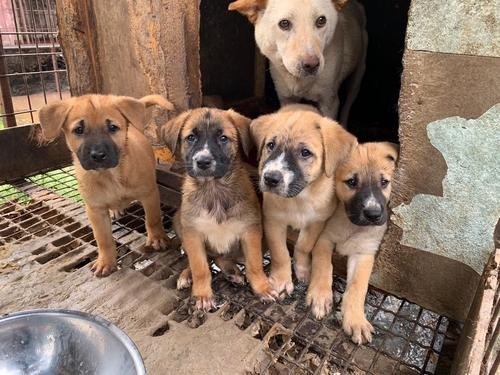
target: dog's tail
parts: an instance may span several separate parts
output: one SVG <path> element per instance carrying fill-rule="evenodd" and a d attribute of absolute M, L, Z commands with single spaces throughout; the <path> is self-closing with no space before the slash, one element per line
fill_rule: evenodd
<path fill-rule="evenodd" d="M 150 107 L 154 105 L 157 105 L 170 111 L 174 111 L 174 105 L 164 97 L 161 95 L 155 94 L 151 94 L 153 95 L 148 95 L 141 98 L 140 101 L 145 104 L 146 108 Z"/>

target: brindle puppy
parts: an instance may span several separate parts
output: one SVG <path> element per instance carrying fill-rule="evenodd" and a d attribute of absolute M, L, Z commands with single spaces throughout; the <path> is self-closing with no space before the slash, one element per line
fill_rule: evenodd
<path fill-rule="evenodd" d="M 147 244 L 156 249 L 166 247 L 168 240 L 162 225 L 159 194 L 156 179 L 154 151 L 150 143 L 143 133 L 146 124 L 147 106 L 158 105 L 173 111 L 173 105 L 160 95 L 150 95 L 138 100 L 130 97 L 106 95 L 87 95 L 51 103 L 39 109 L 39 116 L 43 134 L 46 139 L 53 139 L 63 130 L 68 146 L 72 153 L 79 191 L 84 202 L 98 248 L 98 257 L 92 268 L 96 276 L 106 276 L 117 270 L 116 247 L 112 234 L 110 211 L 120 212 L 134 200 L 139 200 L 143 206 L 146 214 Z"/>
<path fill-rule="evenodd" d="M 179 276 L 177 288 L 187 287 L 192 283 L 192 294 L 197 300 L 197 308 L 207 309 L 214 306 L 209 263 L 210 258 L 214 258 L 219 267 L 233 281 L 244 280 L 233 261 L 246 260 L 246 275 L 255 293 L 266 300 L 272 300 L 277 296 L 263 271 L 261 242 L 262 238 L 261 209 L 247 170 L 242 163 L 239 152 L 241 148 L 247 155 L 252 145 L 249 130 L 250 120 L 231 110 L 223 111 L 218 109 L 200 108 L 183 113 L 167 123 L 162 129 L 163 138 L 174 154 L 178 148 L 186 166 L 187 173 L 182 190 L 182 201 L 180 209 L 174 217 L 174 228 L 189 259 L 189 266 Z"/>
<path fill-rule="evenodd" d="M 343 318 L 343 328 L 355 343 L 370 342 L 373 328 L 364 315 L 364 302 L 375 257 L 387 227 L 387 206 L 391 192 L 391 180 L 398 157 L 398 146 L 387 142 L 381 143 L 367 143 L 359 145 L 349 160 L 337 169 L 335 176 L 336 195 L 339 203 L 336 210 L 327 223 L 312 252 L 312 268 L 311 281 L 307 293 L 306 302 L 311 305 L 313 313 L 319 320 L 330 311 L 333 302 L 332 287 L 332 271 L 331 256 L 334 246 L 339 254 L 347 256 L 347 285 L 343 298 L 341 310 Z"/>

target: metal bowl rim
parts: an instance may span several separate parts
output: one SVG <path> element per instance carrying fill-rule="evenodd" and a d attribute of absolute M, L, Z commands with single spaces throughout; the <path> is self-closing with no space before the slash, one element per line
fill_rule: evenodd
<path fill-rule="evenodd" d="M 76 310 L 62 309 L 33 309 L 10 313 L 0 316 L 0 324 L 3 322 L 33 316 L 68 316 L 92 322 L 108 330 L 116 337 L 117 337 L 131 355 L 136 368 L 138 372 L 137 375 L 146 375 L 143 359 L 139 351 L 134 343 L 127 334 L 115 325 L 107 320 L 96 315 Z"/>

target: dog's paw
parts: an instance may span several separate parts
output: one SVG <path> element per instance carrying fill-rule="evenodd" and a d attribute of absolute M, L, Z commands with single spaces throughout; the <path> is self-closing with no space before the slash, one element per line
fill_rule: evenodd
<path fill-rule="evenodd" d="M 309 284 L 311 275 L 309 267 L 305 267 L 300 265 L 295 265 L 294 270 L 295 268 L 295 273 L 299 282 L 303 284 Z"/>
<path fill-rule="evenodd" d="M 279 296 L 278 292 L 274 289 L 270 282 L 266 280 L 266 282 L 256 288 L 254 288 L 254 293 L 259 296 L 262 301 L 267 302 L 272 302 L 276 300 Z"/>
<path fill-rule="evenodd" d="M 351 340 L 355 343 L 359 345 L 363 343 L 372 341 L 372 334 L 374 331 L 373 326 L 369 323 L 364 315 L 364 313 L 360 314 L 352 314 L 347 312 L 343 314 L 343 321 L 342 323 L 343 329 L 347 335 L 351 336 Z"/>
<path fill-rule="evenodd" d="M 307 291 L 306 300 L 306 304 L 311 307 L 311 311 L 315 318 L 319 320 L 321 319 L 330 312 L 333 304 L 333 294 L 331 289 L 321 288 L 311 288 Z"/>
<path fill-rule="evenodd" d="M 241 272 L 239 269 L 235 270 L 233 269 L 229 269 L 225 274 L 226 277 L 231 283 L 239 285 L 244 285 L 245 283 L 245 277 Z"/>
<path fill-rule="evenodd" d="M 196 299 L 196 308 L 202 310 L 208 311 L 214 309 L 215 311 L 216 307 L 216 303 L 213 297 L 211 296 L 209 297 L 195 297 Z"/>
<path fill-rule="evenodd" d="M 166 249 L 170 242 L 170 240 L 164 231 L 159 232 L 161 233 L 155 234 L 148 234 L 147 242 L 146 243 L 146 247 L 151 247 L 155 250 Z"/>
<path fill-rule="evenodd" d="M 117 270 L 118 269 L 116 259 L 113 263 L 113 261 L 106 261 L 98 258 L 92 267 L 91 270 L 93 272 L 94 276 L 101 277 L 106 277 Z"/>
<path fill-rule="evenodd" d="M 278 294 L 285 290 L 288 295 L 291 295 L 294 289 L 294 287 L 290 274 L 290 277 L 281 277 L 277 275 L 273 275 L 272 272 L 269 277 L 269 281 L 271 285 Z"/>
<path fill-rule="evenodd" d="M 181 273 L 177 281 L 177 288 L 178 290 L 185 289 L 191 287 L 192 283 L 192 278 L 190 272 L 189 274 L 182 272 L 184 273 Z"/>
<path fill-rule="evenodd" d="M 111 220 L 117 220 L 124 216 L 126 214 L 124 210 L 119 209 L 117 210 L 109 210 Z"/>

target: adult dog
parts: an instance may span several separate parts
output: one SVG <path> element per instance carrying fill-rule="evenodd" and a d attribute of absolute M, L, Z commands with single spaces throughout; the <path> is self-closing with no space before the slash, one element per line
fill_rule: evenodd
<path fill-rule="evenodd" d="M 346 163 L 339 167 L 335 173 L 336 195 L 339 203 L 335 212 L 328 221 L 312 252 L 312 269 L 311 280 L 305 301 L 312 306 L 312 313 L 319 319 L 325 316 L 331 309 L 333 300 L 332 291 L 332 271 L 331 257 L 334 246 L 339 254 L 347 257 L 347 285 L 342 301 L 341 311 L 343 318 L 343 330 L 351 336 L 354 342 L 360 344 L 365 341 L 371 341 L 372 326 L 367 320 L 364 313 L 364 303 L 375 256 L 387 227 L 387 206 L 391 192 L 391 180 L 398 157 L 398 146 L 387 142 L 360 144 Z"/>
<path fill-rule="evenodd" d="M 317 113 L 313 107 L 300 104 L 294 104 L 284 107 L 276 113 L 259 117 L 251 123 L 251 133 L 258 147 L 260 187 L 263 193 L 263 220 L 265 236 L 271 257 L 271 265 L 270 282 L 278 293 L 284 290 L 290 294 L 293 288 L 290 256 L 286 245 L 288 225 L 300 231 L 293 253 L 295 273 L 300 282 L 308 283 L 310 274 L 310 253 L 327 220 L 334 213 L 336 201 L 334 194 L 334 186 L 333 175 L 337 167 L 347 159 L 357 144 L 356 138 L 345 130 L 336 122 Z"/>
<path fill-rule="evenodd" d="M 234 261 L 244 260 L 246 265 L 246 275 L 255 293 L 265 300 L 274 300 L 277 296 L 263 271 L 261 209 L 256 193 L 253 188 L 248 171 L 242 163 L 240 155 L 241 150 L 247 154 L 252 146 L 252 142 L 249 132 L 250 119 L 230 110 L 226 111 L 208 108 L 199 108 L 184 113 L 163 126 L 162 132 L 166 145 L 175 153 L 178 149 L 186 165 L 187 174 L 182 189 L 182 202 L 179 210 L 174 217 L 174 228 L 188 257 L 189 265 L 180 275 L 177 284 L 178 289 L 192 285 L 192 296 L 197 299 L 196 306 L 202 309 L 209 309 L 215 305 L 211 285 L 211 273 L 208 262 L 211 257 L 231 281 L 241 282 L 243 278 Z"/>
<path fill-rule="evenodd" d="M 229 10 L 236 10 L 245 15 L 255 26 L 255 38 L 260 50 L 270 61 L 270 70 L 281 105 L 304 101 L 317 103 L 322 114 L 333 119 L 337 119 L 339 104 L 338 90 L 342 82 L 346 79 L 347 95 L 339 119 L 343 126 L 347 125 L 350 109 L 357 96 L 364 73 L 368 38 L 365 26 L 366 21 L 363 7 L 355 0 L 238 0 L 229 4 Z"/>
<path fill-rule="evenodd" d="M 143 133 L 147 112 L 146 108 L 156 104 L 172 111 L 174 106 L 160 95 L 149 95 L 139 100 L 124 96 L 100 95 L 85 95 L 51 103 L 41 108 L 38 112 L 43 135 L 47 139 L 53 139 L 63 130 L 68 146 L 72 153 L 79 191 L 84 202 L 98 248 L 98 257 L 92 268 L 96 276 L 106 276 L 117 270 L 116 247 L 113 237 L 110 216 L 110 211 L 121 212 L 134 200 L 140 201 L 144 208 L 146 216 L 147 241 L 146 245 L 157 249 L 164 248 L 169 241 L 163 229 L 160 208 L 159 192 L 156 184 L 155 161 L 153 149 L 150 143 Z"/>

